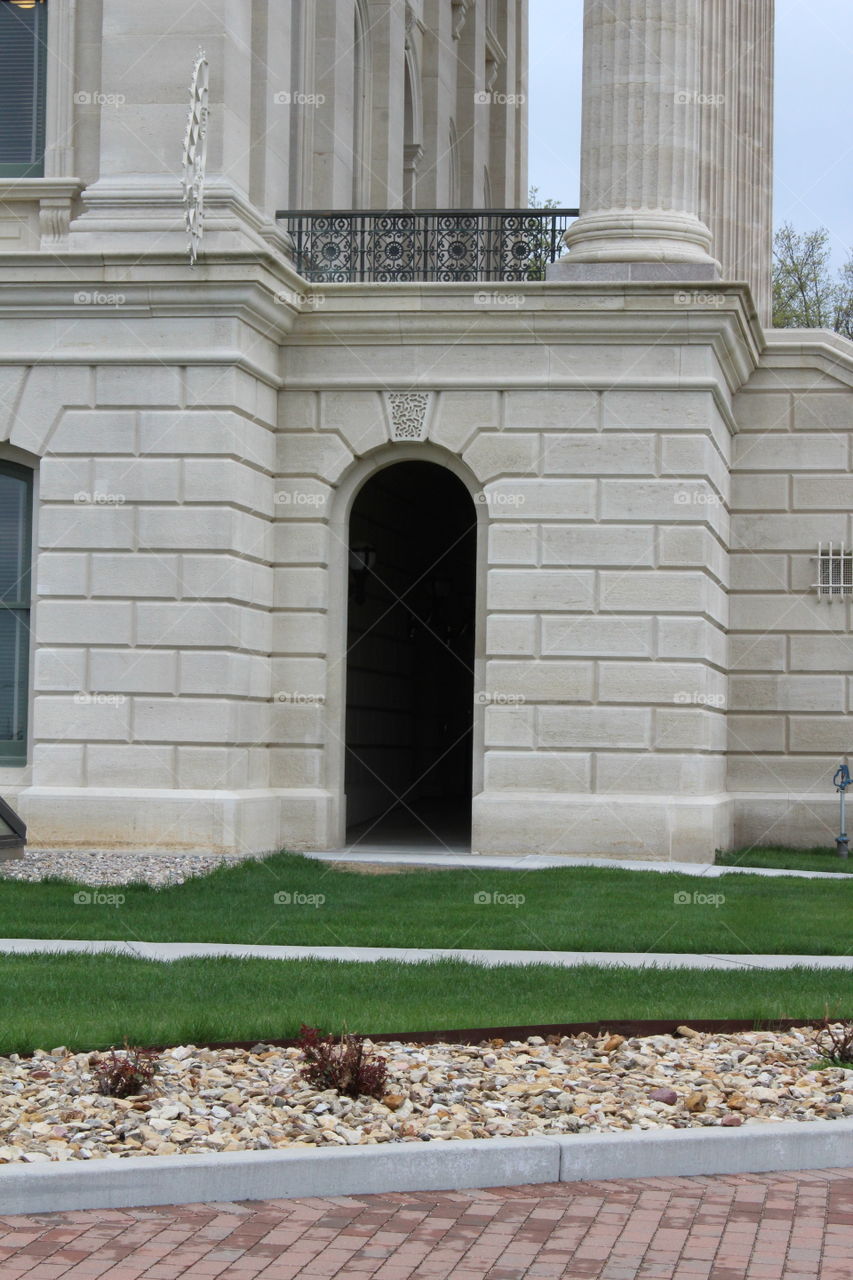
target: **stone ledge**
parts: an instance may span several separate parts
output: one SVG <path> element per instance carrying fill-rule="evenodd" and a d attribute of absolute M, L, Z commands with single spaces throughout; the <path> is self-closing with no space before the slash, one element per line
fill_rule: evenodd
<path fill-rule="evenodd" d="M 670 283 L 719 282 L 722 278 L 717 264 L 697 262 L 603 261 L 598 262 L 572 260 L 571 254 L 548 265 L 545 278 L 550 282 L 556 281 L 585 283 L 598 282 L 618 283 L 623 282 L 665 282 Z"/>
<path fill-rule="evenodd" d="M 0 1169 L 0 1214 L 39 1213 L 203 1202 L 373 1194 L 391 1191 L 432 1191 L 645 1177 L 778 1172 L 849 1166 L 853 1140 L 853 1119 L 828 1122 L 770 1123 L 733 1130 L 709 1129 L 581 1137 L 503 1138 L 394 1144 L 326 1150 L 298 1149 L 180 1156 L 112 1158 L 88 1162 L 5 1166 Z"/>

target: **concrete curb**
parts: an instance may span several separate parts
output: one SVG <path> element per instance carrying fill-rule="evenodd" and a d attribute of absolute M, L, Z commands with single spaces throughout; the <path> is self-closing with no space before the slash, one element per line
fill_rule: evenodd
<path fill-rule="evenodd" d="M 24 1214 L 88 1208 L 110 1208 L 255 1199 L 321 1197 L 401 1191 L 425 1191 L 559 1182 L 561 1149 L 552 1139 L 493 1139 L 399 1143 L 362 1147 L 301 1149 L 119 1158 L 46 1165 L 7 1165 L 0 1168 L 0 1214 Z"/>
<path fill-rule="evenodd" d="M 374 1194 L 392 1191 L 430 1191 L 645 1177 L 698 1176 L 843 1168 L 853 1165 L 853 1118 L 833 1121 L 759 1123 L 736 1129 L 707 1128 L 559 1137 L 506 1138 L 400 1143 L 364 1147 L 275 1150 L 197 1155 L 114 1158 L 61 1164 L 17 1164 L 0 1167 L 0 1215 L 207 1202 Z"/>
<path fill-rule="evenodd" d="M 652 1131 L 633 1131 L 623 1134 L 598 1134 L 583 1138 L 561 1137 L 554 1139 L 561 1147 L 560 1180 L 564 1182 L 644 1177 L 700 1176 L 795 1171 L 823 1168 L 843 1168 L 853 1165 L 853 1117 L 832 1121 L 804 1121 L 760 1122 L 733 1129 L 716 1127 Z"/>

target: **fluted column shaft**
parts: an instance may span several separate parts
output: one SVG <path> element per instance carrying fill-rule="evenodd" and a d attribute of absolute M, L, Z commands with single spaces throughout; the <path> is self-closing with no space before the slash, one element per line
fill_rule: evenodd
<path fill-rule="evenodd" d="M 573 262 L 675 262 L 712 263 L 710 231 L 699 219 L 699 122 L 704 105 L 701 87 L 701 0 L 585 0 L 581 198 L 581 217 L 566 234 Z"/>
<path fill-rule="evenodd" d="M 771 274 L 772 248 L 774 0 L 703 0 L 703 88 L 706 105 L 701 113 L 700 215 L 712 231 L 715 255 L 720 260 L 724 279 L 749 281 L 760 317 L 766 325 L 771 322 L 772 304 Z"/>

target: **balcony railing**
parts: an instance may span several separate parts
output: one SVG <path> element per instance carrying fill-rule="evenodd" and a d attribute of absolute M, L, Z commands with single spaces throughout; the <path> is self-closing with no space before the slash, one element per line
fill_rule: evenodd
<path fill-rule="evenodd" d="M 561 255 L 563 232 L 578 214 L 578 210 L 528 209 L 521 210 L 281 211 L 275 217 L 284 221 L 294 244 L 296 270 L 309 282 L 513 282 L 543 280 L 547 266 Z"/>

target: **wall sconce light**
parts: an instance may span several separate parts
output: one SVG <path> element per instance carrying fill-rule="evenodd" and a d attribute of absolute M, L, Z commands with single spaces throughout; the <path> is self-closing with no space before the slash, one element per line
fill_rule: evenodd
<path fill-rule="evenodd" d="M 0 859 L 10 854 L 23 853 L 26 846 L 27 827 L 23 821 L 6 802 L 0 799 Z"/>
<path fill-rule="evenodd" d="M 351 547 L 349 555 L 349 566 L 353 590 L 352 595 L 356 603 L 363 604 L 365 600 L 367 581 L 376 561 L 376 553 L 375 549 L 367 545 Z"/>

